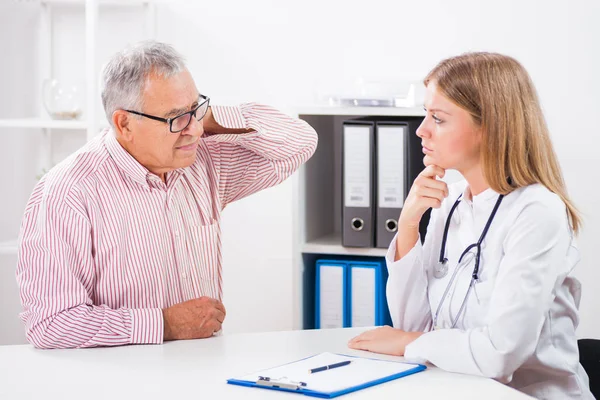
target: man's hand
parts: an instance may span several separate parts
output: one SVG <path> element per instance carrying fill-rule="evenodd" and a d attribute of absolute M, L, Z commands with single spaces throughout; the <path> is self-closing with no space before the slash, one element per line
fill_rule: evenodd
<path fill-rule="evenodd" d="M 201 121 L 203 122 L 204 134 L 205 135 L 209 136 L 213 134 L 240 134 L 254 132 L 252 129 L 239 129 L 227 128 L 223 127 L 217 123 L 212 112 L 211 106 L 209 107 L 204 117 Z"/>
<path fill-rule="evenodd" d="M 365 332 L 349 341 L 348 346 L 353 349 L 360 350 L 364 350 L 372 352 L 397 356 L 404 356 L 406 346 L 421 336 L 424 332 L 408 332 L 388 326 L 387 326 Z"/>
<path fill-rule="evenodd" d="M 164 327 L 164 341 L 172 340 L 205 338 L 210 337 L 216 332 L 220 330 L 226 314 L 225 308 L 220 301 L 207 297 L 200 298 L 191 300 L 163 309 Z"/>

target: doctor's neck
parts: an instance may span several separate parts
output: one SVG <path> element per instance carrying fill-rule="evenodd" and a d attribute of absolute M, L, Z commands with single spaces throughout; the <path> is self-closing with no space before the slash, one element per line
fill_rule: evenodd
<path fill-rule="evenodd" d="M 484 176 L 483 171 L 480 164 L 476 164 L 470 168 L 463 170 L 459 170 L 459 171 L 468 183 L 472 197 L 481 193 L 490 187 Z"/>

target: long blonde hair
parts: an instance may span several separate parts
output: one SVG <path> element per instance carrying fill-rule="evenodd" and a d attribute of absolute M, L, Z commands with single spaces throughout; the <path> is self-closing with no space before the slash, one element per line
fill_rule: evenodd
<path fill-rule="evenodd" d="M 469 112 L 475 122 L 482 128 L 483 136 L 481 149 L 483 172 L 488 183 L 493 190 L 502 194 L 507 194 L 518 188 L 538 182 L 560 197 L 565 204 L 572 229 L 577 234 L 582 226 L 579 213 L 568 196 L 559 164 L 550 139 L 549 133 L 534 86 L 528 73 L 520 63 L 513 58 L 500 54 L 479 52 L 469 53 L 443 60 L 426 77 L 424 83 L 435 82 L 439 91 L 445 96 L 459 106 Z"/>

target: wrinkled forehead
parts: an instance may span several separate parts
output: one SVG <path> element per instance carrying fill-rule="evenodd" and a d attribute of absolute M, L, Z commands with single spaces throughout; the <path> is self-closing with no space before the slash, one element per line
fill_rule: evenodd
<path fill-rule="evenodd" d="M 155 74 L 151 74 L 147 77 L 145 86 L 142 95 L 142 99 L 146 110 L 151 109 L 171 114 L 177 111 L 185 112 L 198 101 L 199 93 L 197 89 L 193 77 L 187 69 L 168 77 Z"/>

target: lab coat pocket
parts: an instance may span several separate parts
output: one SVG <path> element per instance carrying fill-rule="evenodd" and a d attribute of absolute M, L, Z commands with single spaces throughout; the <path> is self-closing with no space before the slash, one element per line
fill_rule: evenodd
<path fill-rule="evenodd" d="M 207 296 L 218 299 L 220 298 L 220 267 L 219 259 L 221 243 L 220 240 L 220 228 L 218 222 L 212 220 L 211 224 L 192 226 L 190 232 L 190 239 L 188 242 L 188 250 L 191 262 L 191 268 L 194 272 L 196 280 L 200 287 L 195 290 L 199 289 L 198 296 Z"/>

